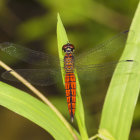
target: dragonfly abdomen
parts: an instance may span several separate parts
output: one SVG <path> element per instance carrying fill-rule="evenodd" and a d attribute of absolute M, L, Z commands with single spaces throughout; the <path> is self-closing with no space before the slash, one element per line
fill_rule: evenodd
<path fill-rule="evenodd" d="M 75 112 L 76 100 L 76 79 L 74 73 L 66 73 L 65 78 L 65 84 L 66 96 L 68 105 L 68 109 L 71 117 L 72 122 L 73 121 Z"/>

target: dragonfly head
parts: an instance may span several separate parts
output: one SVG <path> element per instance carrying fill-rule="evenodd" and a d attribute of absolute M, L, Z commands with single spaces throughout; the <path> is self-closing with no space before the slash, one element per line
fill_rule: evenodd
<path fill-rule="evenodd" d="M 73 53 L 74 49 L 75 49 L 74 45 L 73 45 L 69 43 L 68 43 L 66 44 L 62 47 L 62 50 L 67 53 Z"/>

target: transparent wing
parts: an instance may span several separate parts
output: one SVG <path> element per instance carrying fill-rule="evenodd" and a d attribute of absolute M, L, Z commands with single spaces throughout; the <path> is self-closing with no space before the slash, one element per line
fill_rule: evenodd
<path fill-rule="evenodd" d="M 75 68 L 77 69 L 78 75 L 83 76 L 84 74 L 84 79 L 89 78 L 87 79 L 92 79 L 96 74 L 97 76 L 102 78 L 103 77 L 110 76 L 114 70 L 114 69 L 118 63 L 122 64 L 121 65 L 120 68 L 123 68 L 125 64 L 130 65 L 135 62 L 133 60 L 129 61 L 130 60 L 125 60 L 118 62 L 117 60 L 118 60 L 117 54 L 122 54 L 118 51 L 121 50 L 122 52 L 127 35 L 127 31 L 119 34 L 110 39 L 110 40 L 106 41 L 100 45 L 97 46 L 97 47 L 77 56 L 75 56 Z M 0 49 L 10 55 L 20 59 L 28 63 L 34 64 L 38 64 L 38 62 L 42 62 L 46 67 L 47 65 L 52 68 L 53 63 L 50 62 L 57 62 L 53 64 L 55 64 L 56 68 L 58 66 L 60 62 L 58 61 L 63 61 L 51 56 L 52 55 L 47 55 L 41 52 L 35 51 L 12 43 L 1 43 L 0 45 Z M 60 70 L 60 65 L 56 70 L 52 69 L 25 69 L 15 70 L 31 83 L 33 84 L 40 85 L 50 85 L 54 83 L 57 81 L 57 77 L 59 77 L 58 75 L 62 73 L 58 70 Z M 9 72 L 5 72 L 2 76 L 4 78 L 10 80 L 14 80 L 15 82 L 15 78 L 12 78 Z M 111 63 L 110 58 L 107 58 L 113 55 L 111 58 L 113 57 L 113 61 Z M 129 31 L 130 35 L 135 33 L 133 31 Z M 54 77 L 56 77 L 56 80 L 54 80 Z"/>
<path fill-rule="evenodd" d="M 32 84 L 42 86 L 48 86 L 54 84 L 59 80 L 60 80 L 61 76 L 61 75 L 60 71 L 56 70 L 58 71 L 50 69 L 16 69 L 13 71 L 15 71 L 26 79 L 26 80 Z M 2 77 L 3 78 L 7 80 L 19 82 L 15 77 L 11 75 L 11 71 L 7 71 L 5 72 L 1 75 Z"/>
<path fill-rule="evenodd" d="M 0 49 L 4 52 L 10 55 L 11 56 L 12 56 L 21 60 L 28 63 L 38 65 L 42 64 L 46 66 L 52 65 L 52 62 L 56 64 L 55 65 L 59 64 L 60 61 L 58 57 L 46 54 L 46 53 L 41 52 L 37 51 L 24 47 L 21 46 L 13 43 L 5 42 L 4 43 L 0 43 Z M 63 61 L 62 59 L 61 61 Z"/>
<path fill-rule="evenodd" d="M 79 67 L 76 68 L 79 78 L 86 80 L 102 79 L 112 75 L 113 72 L 116 66 L 118 65 L 118 68 L 121 69 L 123 74 L 130 74 L 130 72 L 129 71 L 132 66 L 135 67 L 137 66 L 137 62 L 133 60 L 123 60 L 118 62 L 116 61 L 113 62 L 102 64 L 91 65 Z M 42 86 L 48 86 L 54 84 L 59 80 L 63 80 L 61 78 L 61 72 L 60 70 L 46 69 L 17 69 L 13 70 L 15 71 L 22 76 L 29 82 L 32 84 Z M 2 74 L 2 78 L 6 79 L 7 80 L 19 82 L 15 77 L 11 75 L 11 71 L 7 71 Z M 127 64 L 127 69 L 125 69 L 126 67 Z M 121 74 L 120 72 L 119 74 Z"/>
<path fill-rule="evenodd" d="M 108 62 L 110 61 L 110 58 L 108 57 L 111 57 L 112 61 L 118 60 L 118 57 L 119 59 L 121 53 L 122 53 L 126 40 L 128 32 L 128 31 L 124 31 L 126 32 L 122 32 L 116 35 L 110 39 L 100 44 L 96 47 L 92 49 L 91 49 L 88 51 L 76 56 L 76 53 L 75 56 L 75 66 L 84 65 L 86 64 L 87 65 L 102 63 L 103 61 Z M 130 32 L 128 33 L 133 35 L 134 33 L 133 31 L 129 31 Z"/>
<path fill-rule="evenodd" d="M 100 79 L 108 77 L 112 75 L 116 67 L 121 70 L 121 73 L 118 74 L 130 74 L 130 69 L 133 68 L 131 67 L 136 68 L 137 64 L 138 65 L 136 61 L 132 60 L 122 60 L 120 61 L 114 61 L 102 64 L 87 65 L 89 66 L 84 65 L 80 67 L 78 67 L 76 68 L 78 75 L 81 79 L 87 80 L 94 79 Z"/>
<path fill-rule="evenodd" d="M 17 44 L 6 42 L 4 43 L 0 43 L 0 49 L 11 56 L 19 59 L 30 64 L 36 65 L 35 66 L 35 67 L 39 66 L 39 68 L 43 66 L 44 69 L 17 69 L 13 70 L 15 71 L 25 78 L 26 80 L 32 84 L 36 85 L 45 86 L 51 85 L 55 83 L 61 78 L 60 73 L 61 75 L 60 68 L 60 61 L 64 61 L 63 60 L 59 60 L 58 57 L 50 55 L 37 51 L 21 46 Z M 6 79 L 7 80 L 19 82 L 15 77 L 11 75 L 11 71 L 7 71 L 2 74 L 2 78 Z"/>

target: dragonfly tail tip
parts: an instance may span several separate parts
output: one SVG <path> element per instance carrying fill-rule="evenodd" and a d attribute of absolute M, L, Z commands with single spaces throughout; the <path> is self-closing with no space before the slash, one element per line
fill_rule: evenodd
<path fill-rule="evenodd" d="M 71 121 L 73 124 L 74 119 L 73 115 L 72 117 L 71 115 Z"/>

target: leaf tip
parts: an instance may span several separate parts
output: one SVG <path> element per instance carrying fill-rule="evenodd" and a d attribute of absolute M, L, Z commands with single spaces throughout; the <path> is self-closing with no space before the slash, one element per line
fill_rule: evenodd
<path fill-rule="evenodd" d="M 57 21 L 61 21 L 60 15 L 58 11 L 57 16 Z"/>

